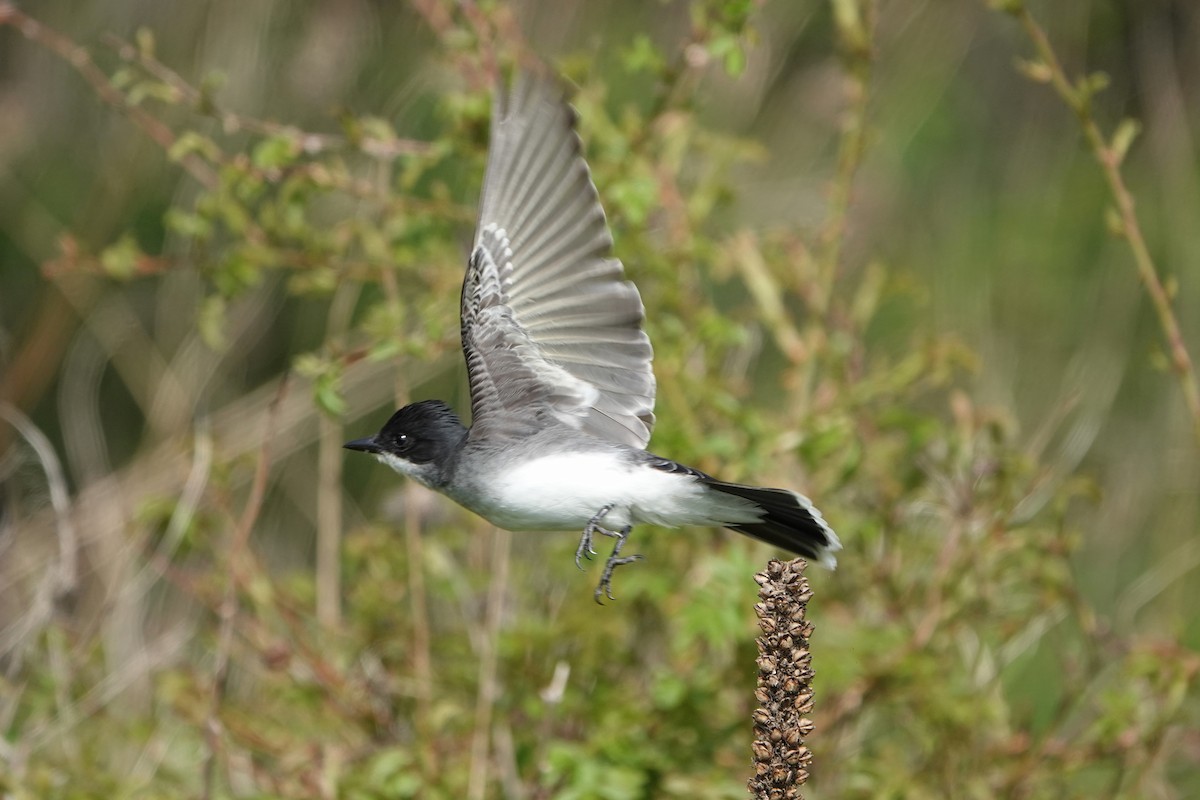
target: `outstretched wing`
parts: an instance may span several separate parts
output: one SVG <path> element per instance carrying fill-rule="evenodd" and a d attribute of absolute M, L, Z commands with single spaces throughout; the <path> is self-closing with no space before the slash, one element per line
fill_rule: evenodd
<path fill-rule="evenodd" d="M 635 285 L 624 280 L 621 262 L 612 257 L 612 239 L 574 127 L 575 116 L 555 79 L 523 71 L 508 95 L 499 92 L 494 106 L 490 147 L 475 241 L 462 291 L 462 342 L 470 379 L 474 435 L 517 433 L 548 415 L 598 437 L 641 448 L 649 439 L 654 420 L 655 383 L 651 367 L 652 347 L 641 326 L 645 312 Z"/>

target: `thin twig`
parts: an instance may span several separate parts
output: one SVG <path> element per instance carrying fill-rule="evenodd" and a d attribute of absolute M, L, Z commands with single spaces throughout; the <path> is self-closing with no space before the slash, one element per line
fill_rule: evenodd
<path fill-rule="evenodd" d="M 331 629 L 339 626 L 342 618 L 341 597 L 342 483 L 342 457 L 343 427 L 340 420 L 323 413 L 319 419 L 317 496 L 316 609 L 318 621 Z M 361 284 L 354 282 L 343 282 L 336 291 L 328 313 L 326 336 L 327 346 L 344 336 L 350 324 L 354 308 L 361 293 Z"/>
<path fill-rule="evenodd" d="M 341 568 L 340 559 L 342 532 L 342 457 L 343 427 L 338 420 L 322 414 L 319 419 L 316 510 L 317 516 L 317 539 L 315 572 L 316 584 L 316 611 L 318 622 L 329 628 L 337 628 L 341 621 Z"/>
<path fill-rule="evenodd" d="M 820 314 L 827 313 L 840 263 L 842 247 L 845 241 L 848 215 L 854 181 L 866 151 L 867 141 L 867 119 L 876 11 L 875 0 L 854 0 L 838 2 L 833 3 L 844 53 L 843 58 L 848 80 L 847 92 L 849 103 L 840 137 L 836 172 L 829 189 L 828 212 L 820 233 L 820 251 L 817 258 L 818 284 L 815 297 Z"/>
<path fill-rule="evenodd" d="M 404 493 L 406 512 L 404 526 L 409 603 L 412 631 L 411 645 L 413 676 L 416 687 L 416 709 L 414 724 L 419 734 L 433 734 L 430 728 L 433 696 L 433 675 L 431 645 L 431 633 L 424 565 L 424 550 L 422 530 L 424 507 L 418 500 L 424 490 L 409 481 Z M 392 317 L 399 320 L 403 305 L 395 271 L 385 270 L 380 273 L 380 283 Z M 436 748 L 425 746 L 420 749 L 423 766 L 429 774 L 436 774 L 438 767 L 438 754 Z M 397 407 L 402 403 L 405 392 L 397 374 L 395 390 L 395 403 Z"/>
<path fill-rule="evenodd" d="M 53 385 L 57 369 L 79 323 L 61 292 L 49 286 L 46 291 L 41 292 L 34 307 L 29 308 L 23 334 L 14 352 L 10 352 L 4 367 L 4 377 L 0 384 L 0 402 L 7 402 L 18 408 L 35 408 L 46 390 Z M 10 434 L 7 429 L 0 428 L 0 453 L 7 452 Z M 90 293 L 93 298 L 97 292 L 93 287 Z"/>
<path fill-rule="evenodd" d="M 1012 15 L 1018 22 L 1032 43 L 1039 59 L 1038 77 L 1048 81 L 1058 95 L 1075 114 L 1088 144 L 1103 173 L 1114 203 L 1119 221 L 1119 232 L 1128 243 L 1139 278 L 1155 309 L 1166 344 L 1170 363 L 1177 376 L 1198 444 L 1200 444 L 1200 385 L 1168 292 L 1148 248 L 1138 220 L 1134 199 L 1125 182 L 1120 169 L 1126 145 L 1108 142 L 1092 113 L 1090 100 L 1094 89 L 1084 83 L 1077 87 L 1071 83 L 1046 32 L 1021 0 L 992 1 L 992 5 Z"/>
<path fill-rule="evenodd" d="M 290 137 L 297 141 L 304 152 L 310 155 L 331 150 L 340 150 L 351 144 L 345 135 L 307 132 L 289 125 L 244 116 L 217 107 L 209 95 L 191 85 L 177 73 L 130 43 L 112 34 L 105 34 L 102 39 L 125 61 L 135 63 L 160 82 L 170 87 L 194 110 L 218 121 L 226 133 L 235 133 L 242 130 L 266 137 Z M 429 142 L 397 138 L 384 139 L 376 137 L 365 136 L 353 144 L 363 153 L 376 159 L 391 160 L 402 156 L 428 153 L 433 148 Z"/>
<path fill-rule="evenodd" d="M 59 549 L 59 556 L 54 585 L 54 599 L 60 600 L 75 590 L 78 577 L 78 555 L 79 539 L 73 523 L 71 501 L 61 463 L 50 441 L 29 418 L 7 403 L 0 403 L 0 416 L 10 423 L 27 442 L 34 451 L 42 465 L 47 480 L 51 504 L 55 512 Z"/>
<path fill-rule="evenodd" d="M 481 800 L 485 797 L 490 761 L 489 747 L 493 713 L 498 690 L 497 675 L 497 651 L 503 612 L 504 597 L 507 592 L 511 544 L 511 533 L 503 529 L 494 529 L 491 565 L 491 580 L 487 600 L 487 615 L 483 634 L 480 638 L 479 675 L 474 727 L 470 751 L 470 761 L 467 796 L 468 800 Z"/>
<path fill-rule="evenodd" d="M 114 38 L 109 40 L 122 58 L 137 64 L 193 105 L 199 113 L 206 113 L 220 120 L 228 132 L 243 129 L 264 136 L 294 136 L 303 151 L 311 154 L 354 144 L 360 151 L 389 164 L 399 156 L 429 153 L 431 144 L 397 138 L 364 137 L 362 141 L 352 142 L 343 136 L 307 133 L 285 125 L 252 119 L 217 110 L 203 92 L 191 86 L 178 75 L 159 62 L 120 40 Z M 127 98 L 95 63 L 88 51 L 68 37 L 42 24 L 8 2 L 0 2 L 0 26 L 9 25 L 70 64 L 87 82 L 104 102 L 123 113 L 165 151 L 170 152 L 178 138 L 170 127 Z M 233 162 L 238 169 L 255 174 L 269 182 L 278 182 L 285 174 L 306 174 L 315 182 L 333 187 L 352 195 L 381 201 L 392 211 L 399 213 L 424 202 L 409 198 L 396 199 L 347 174 L 318 165 L 302 163 L 274 173 L 258 169 L 246 159 L 232 161 L 220 153 L 211 157 L 222 165 Z M 206 189 L 216 190 L 221 183 L 215 168 L 196 153 L 185 153 L 177 160 Z M 102 271 L 98 260 L 78 253 L 77 248 L 64 247 L 64 257 L 48 265 L 49 272 Z M 143 256 L 137 262 L 138 272 L 145 274 L 164 271 L 173 265 L 162 258 Z M 256 223 L 248 222 L 242 236 L 251 242 L 265 243 L 269 237 Z M 435 199 L 433 206 L 456 218 L 466 218 L 467 211 Z M 308 259 L 301 254 L 286 254 L 280 266 L 309 267 Z M 366 265 L 366 273 L 372 276 L 379 265 Z"/>
<path fill-rule="evenodd" d="M 32 752 L 52 742 L 62 742 L 76 725 L 93 718 L 128 691 L 130 686 L 150 675 L 158 673 L 168 665 L 178 664 L 181 654 L 191 639 L 187 631 L 180 630 L 167 632 L 122 664 L 122 668 L 108 673 L 103 679 L 88 686 L 84 692 L 73 700 L 73 706 L 70 712 L 36 724 L 22 732 L 21 744 L 27 752 Z"/>
<path fill-rule="evenodd" d="M 154 141 L 168 152 L 175 143 L 176 137 L 169 127 L 142 109 L 129 103 L 126 97 L 112 85 L 108 77 L 95 63 L 87 50 L 66 36 L 32 18 L 12 5 L 7 3 L 0 5 L 0 25 L 12 25 L 27 38 L 57 55 L 73 67 L 87 82 L 102 100 L 125 114 Z M 209 189 L 215 189 L 220 181 L 212 168 L 195 154 L 187 154 L 179 161 L 196 180 Z"/>
<path fill-rule="evenodd" d="M 274 436 L 279 411 L 287 391 L 288 384 L 286 374 L 267 412 L 267 420 L 249 496 L 231 540 L 228 560 L 229 578 L 219 613 L 220 619 L 208 714 L 204 730 L 207 749 L 203 772 L 204 776 L 202 798 L 210 800 L 214 795 L 217 755 L 221 748 L 222 729 L 219 714 L 232 646 L 233 635 L 238 609 L 238 589 L 243 582 L 242 557 L 247 545 L 250 533 L 260 513 L 265 496 L 270 464 L 270 446 Z"/>
<path fill-rule="evenodd" d="M 806 363 L 811 354 L 810 347 L 796 326 L 794 319 L 795 315 L 785 302 L 786 292 L 772 273 L 764 256 L 757 235 L 749 230 L 742 230 L 731 239 L 728 246 L 729 261 L 742 273 L 742 279 L 758 306 L 762 323 L 769 331 L 783 354 L 794 364 Z"/>
<path fill-rule="evenodd" d="M 258 616 L 238 615 L 235 621 L 239 631 L 247 642 L 258 649 L 258 654 L 264 662 L 294 659 L 301 663 L 315 684 L 321 688 L 333 708 L 346 718 L 373 719 L 380 730 L 393 730 L 393 720 L 385 713 L 381 714 L 377 705 L 364 701 L 363 694 L 345 671 L 331 661 L 322 650 L 308 641 L 310 633 L 308 625 L 311 615 L 306 605 L 289 597 L 283 588 L 272 585 L 270 591 L 272 607 L 286 628 L 286 649 L 282 651 L 261 646 L 262 641 L 278 645 L 279 639 Z M 159 575 L 173 586 L 219 613 L 221 598 L 216 598 L 208 583 L 154 554 L 150 559 Z M 266 576 L 258 575 L 254 580 L 266 580 Z"/>
<path fill-rule="evenodd" d="M 214 449 L 213 440 L 208 419 L 203 417 L 195 424 L 194 448 L 192 465 L 162 537 L 148 560 L 133 577 L 126 591 L 134 592 L 139 599 L 148 594 L 160 572 L 155 564 L 170 562 L 195 518 L 196 511 L 203 496 L 212 468 Z"/>
<path fill-rule="evenodd" d="M 0 417 L 8 422 L 26 441 L 36 454 L 45 474 L 54 515 L 58 544 L 58 560 L 45 571 L 29 607 L 17 623 L 0 633 L 0 655 L 14 651 L 50 622 L 58 605 L 71 596 L 77 587 L 79 538 L 72 519 L 72 505 L 61 463 L 50 441 L 32 421 L 18 410 L 7 403 L 0 403 Z"/>

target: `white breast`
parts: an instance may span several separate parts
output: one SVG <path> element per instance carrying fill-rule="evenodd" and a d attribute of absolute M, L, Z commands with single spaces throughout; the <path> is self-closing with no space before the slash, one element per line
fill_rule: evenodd
<path fill-rule="evenodd" d="M 610 530 L 642 522 L 673 527 L 681 525 L 717 525 L 758 520 L 762 513 L 747 502 L 708 491 L 693 476 L 666 472 L 643 464 L 628 463 L 614 452 L 596 453 L 567 453 L 541 457 L 512 468 L 490 481 L 486 489 L 472 499 L 471 507 L 494 524 L 512 530 L 580 530 L 605 505 L 613 506 L 601 523 Z"/>

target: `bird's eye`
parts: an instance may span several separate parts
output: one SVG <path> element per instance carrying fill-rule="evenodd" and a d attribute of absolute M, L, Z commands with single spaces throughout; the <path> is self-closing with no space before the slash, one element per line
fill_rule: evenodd
<path fill-rule="evenodd" d="M 413 443 L 412 438 L 405 434 L 401 434 L 396 437 L 395 443 L 396 447 L 399 451 L 404 452 L 410 449 Z"/>

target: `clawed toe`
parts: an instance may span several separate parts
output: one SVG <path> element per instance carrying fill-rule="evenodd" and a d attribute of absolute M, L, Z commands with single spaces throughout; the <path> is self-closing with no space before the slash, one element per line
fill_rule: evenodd
<path fill-rule="evenodd" d="M 641 555 L 624 556 L 620 555 L 622 549 L 627 540 L 631 527 L 627 526 L 617 536 L 611 555 L 607 560 L 599 583 L 594 593 L 594 598 L 598 604 L 603 604 L 603 596 L 613 601 L 615 598 L 612 593 L 611 583 L 613 572 L 618 567 L 644 559 Z"/>
<path fill-rule="evenodd" d="M 601 508 L 588 522 L 583 529 L 580 541 L 575 554 L 575 563 L 578 569 L 583 570 L 582 558 L 591 561 L 591 557 L 597 554 L 592 547 L 592 539 L 594 534 L 598 532 L 607 536 L 619 536 L 601 527 L 600 522 L 613 506 L 609 504 Z"/>
<path fill-rule="evenodd" d="M 592 537 L 597 533 L 616 539 L 613 550 L 606 562 L 600 581 L 594 593 L 594 599 L 602 606 L 604 597 L 614 601 L 611 586 L 612 574 L 616 567 L 642 560 L 644 556 L 638 555 L 621 557 L 620 554 L 632 526 L 627 525 L 621 531 L 613 531 L 601 527 L 600 522 L 612 508 L 612 504 L 602 507 L 585 525 L 575 556 L 575 564 L 581 571 L 584 567 L 581 561 L 585 558 L 589 560 L 597 553 L 592 547 Z"/>
<path fill-rule="evenodd" d="M 596 552 L 591 546 L 591 532 L 585 530 L 583 537 L 581 539 L 575 555 L 575 564 L 581 571 L 585 568 L 581 560 L 585 558 L 590 561 Z"/>
<path fill-rule="evenodd" d="M 644 556 L 639 554 L 618 558 L 610 558 L 606 563 L 604 572 L 598 585 L 594 592 L 594 598 L 597 603 L 603 605 L 603 598 L 606 597 L 610 600 L 615 600 L 611 587 L 612 574 L 616 567 L 644 560 Z"/>

